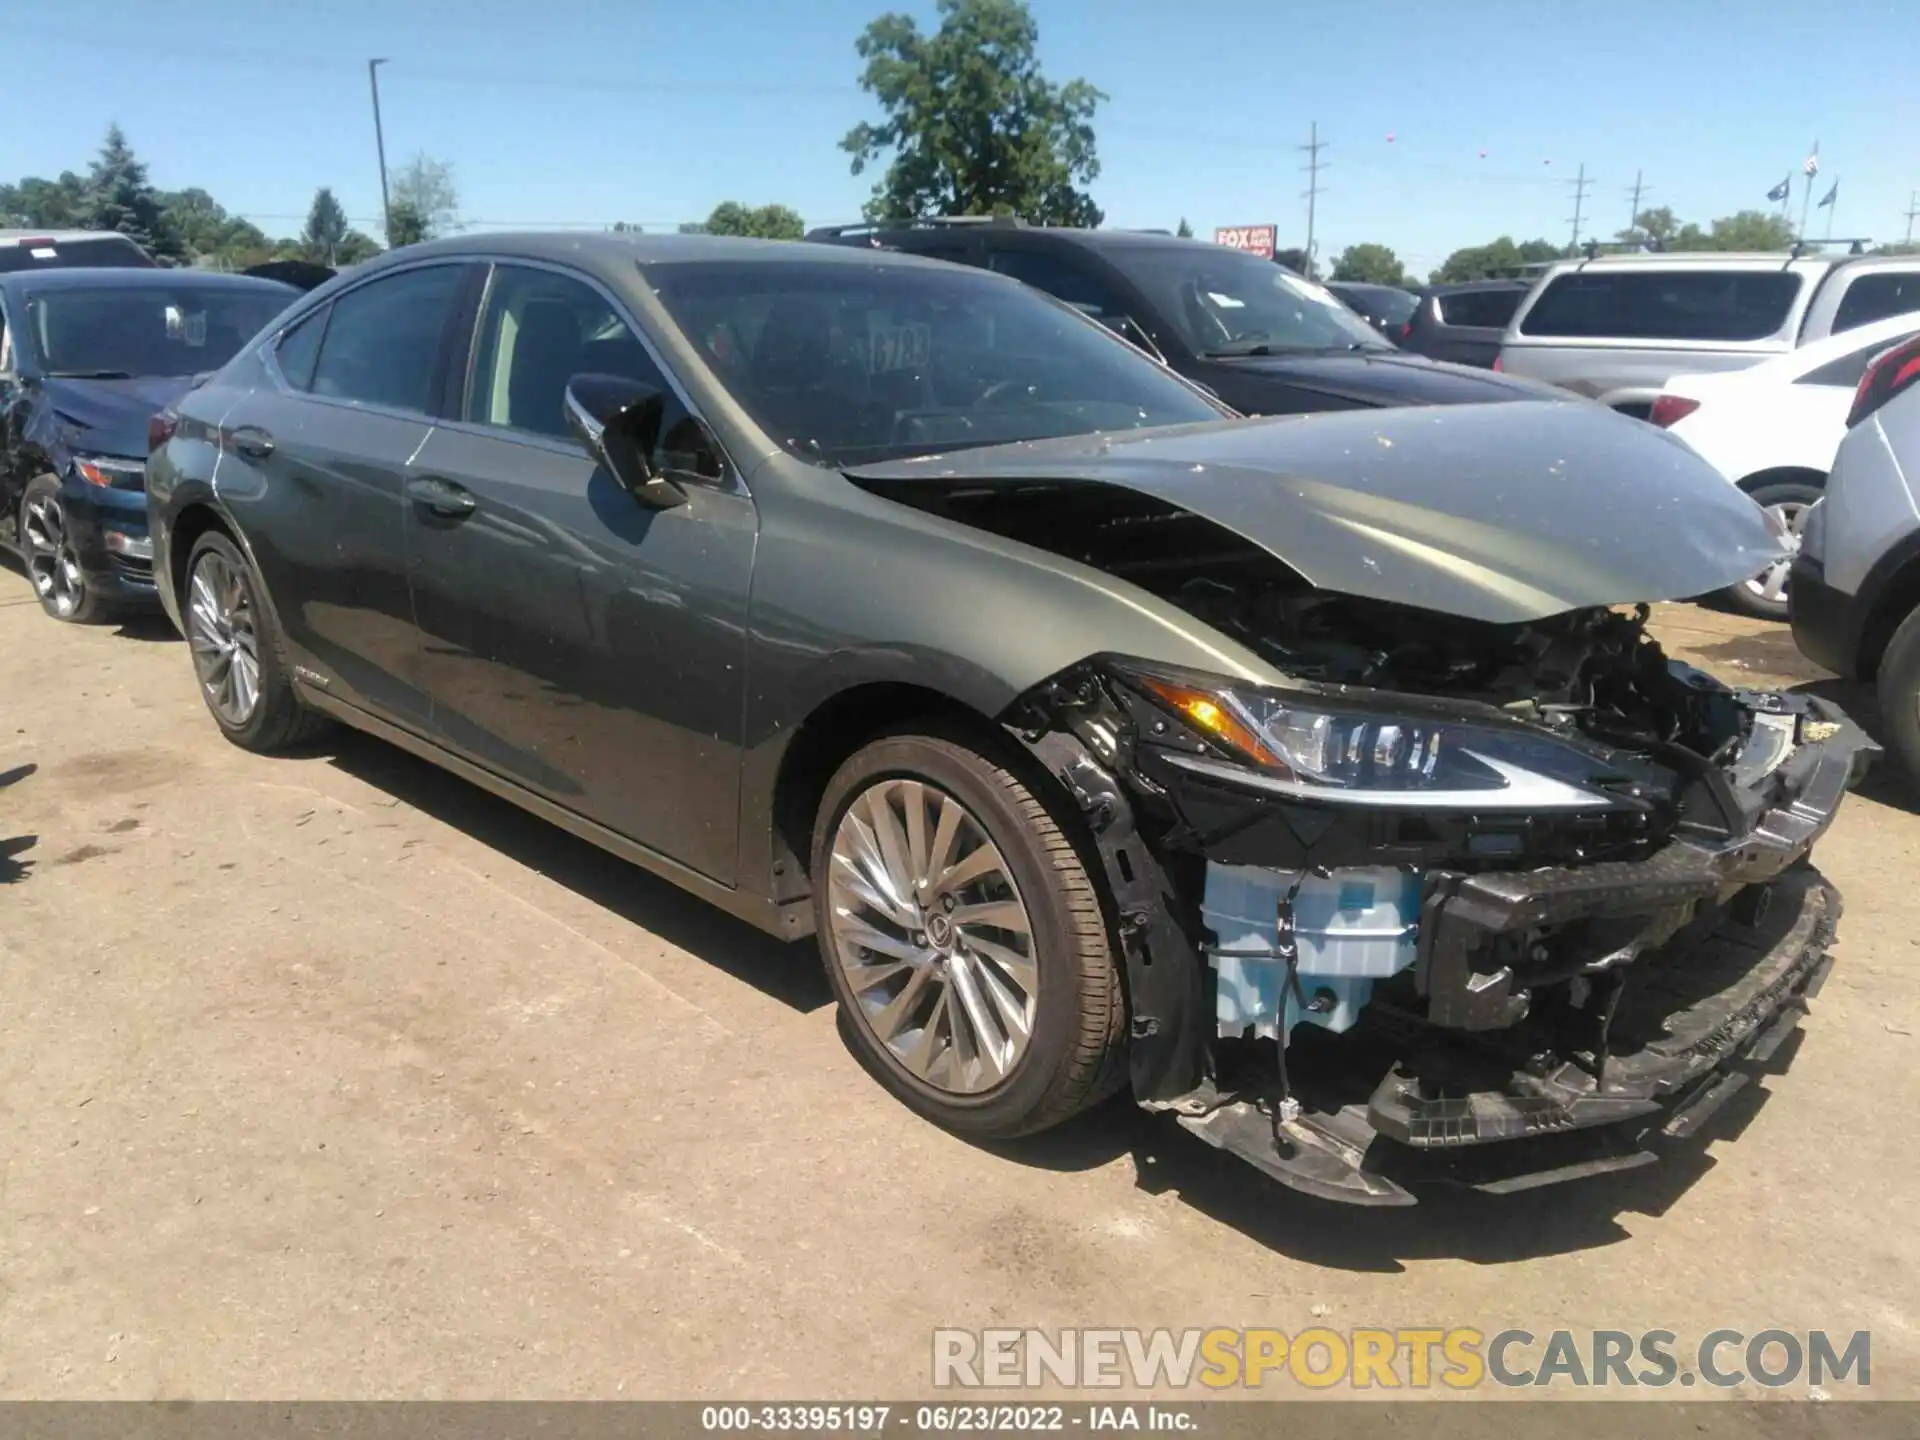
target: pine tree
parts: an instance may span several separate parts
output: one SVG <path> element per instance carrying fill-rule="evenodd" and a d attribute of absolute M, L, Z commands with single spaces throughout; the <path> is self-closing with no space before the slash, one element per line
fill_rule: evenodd
<path fill-rule="evenodd" d="M 343 209 L 329 187 L 322 186 L 315 193 L 301 238 L 305 259 L 328 265 L 338 264 L 338 250 L 350 229 Z"/>
<path fill-rule="evenodd" d="M 118 123 L 110 125 L 102 150 L 87 179 L 87 223 L 89 228 L 114 231 L 126 236 L 160 260 L 179 262 L 188 257 L 148 177 L 145 165 L 135 157 Z"/>

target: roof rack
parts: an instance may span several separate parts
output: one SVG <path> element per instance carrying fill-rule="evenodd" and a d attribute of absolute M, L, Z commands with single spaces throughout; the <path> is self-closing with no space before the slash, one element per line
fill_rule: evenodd
<path fill-rule="evenodd" d="M 1591 240 L 1581 247 L 1584 257 L 1589 260 L 1597 259 L 1602 252 L 1647 253 L 1665 253 L 1664 243 L 1659 237 L 1650 235 L 1643 240 L 1606 242 Z"/>
<path fill-rule="evenodd" d="M 1866 252 L 1865 247 L 1873 243 L 1872 237 L 1829 237 L 1824 239 L 1798 238 L 1792 242 L 1790 252 L 1791 258 L 1799 258 L 1810 250 L 1818 250 L 1831 245 L 1847 245 L 1849 256 L 1863 256 Z"/>
<path fill-rule="evenodd" d="M 827 238 L 855 234 L 871 234 L 903 229 L 984 227 L 997 228 L 1024 228 L 1027 222 L 1015 216 L 977 215 L 963 215 L 914 218 L 900 221 L 866 222 L 818 227 L 808 230 L 806 239 Z"/>

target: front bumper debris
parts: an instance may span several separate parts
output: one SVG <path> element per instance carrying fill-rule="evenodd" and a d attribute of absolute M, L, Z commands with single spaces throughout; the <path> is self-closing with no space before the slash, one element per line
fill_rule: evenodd
<path fill-rule="evenodd" d="M 1877 748 L 1838 708 L 1814 697 L 1791 697 L 1773 707 L 1794 743 L 1784 759 L 1715 773 L 1721 807 L 1734 821 L 1716 836 L 1686 827 L 1645 858 L 1513 869 L 1425 868 L 1416 964 L 1376 991 L 1354 1026 L 1340 1035 L 1302 1025 L 1284 1047 L 1285 1097 L 1268 1069 L 1233 1075 L 1210 1063 L 1204 941 L 1186 939 L 1141 882 L 1164 895 L 1179 889 L 1140 842 L 1124 787 L 1105 768 L 1122 757 L 1097 754 L 1058 730 L 1030 744 L 1087 810 L 1116 895 L 1132 992 L 1135 1098 L 1286 1185 L 1320 1197 L 1370 1205 L 1413 1205 L 1422 1186 L 1447 1183 L 1502 1194 L 1654 1162 L 1661 1144 L 1694 1134 L 1790 1036 L 1829 972 L 1840 899 L 1806 858 Z M 1187 797 L 1168 795 L 1177 814 Z"/>

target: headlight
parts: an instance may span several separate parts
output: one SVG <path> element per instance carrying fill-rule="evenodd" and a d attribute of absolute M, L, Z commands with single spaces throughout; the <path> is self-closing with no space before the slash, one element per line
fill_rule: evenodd
<path fill-rule="evenodd" d="M 1587 810 L 1613 807 L 1618 798 L 1591 787 L 1604 777 L 1604 762 L 1573 747 L 1527 730 L 1327 705 L 1230 684 L 1202 685 L 1151 674 L 1129 673 L 1130 680 L 1232 754 L 1241 766 L 1170 751 L 1170 763 L 1265 790 L 1302 798 L 1384 808 L 1491 810 Z"/>
<path fill-rule="evenodd" d="M 87 457 L 75 456 L 72 463 L 76 474 L 87 483 L 101 487 L 136 488 L 144 481 L 144 462 L 117 458 L 91 456 Z"/>

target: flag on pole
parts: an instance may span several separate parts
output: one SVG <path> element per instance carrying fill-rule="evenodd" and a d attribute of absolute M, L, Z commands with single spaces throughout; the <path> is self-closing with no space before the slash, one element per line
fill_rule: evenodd
<path fill-rule="evenodd" d="M 1819 162 L 1818 145 L 1817 141 L 1811 153 L 1803 162 L 1802 169 L 1804 174 L 1810 178 L 1817 175 L 1820 167 Z"/>
<path fill-rule="evenodd" d="M 1789 175 L 1767 193 L 1767 200 L 1777 202 L 1786 200 L 1790 192 L 1790 171 Z"/>
<path fill-rule="evenodd" d="M 1825 208 L 1834 204 L 1837 197 L 1839 182 L 1837 177 L 1826 195 L 1817 203 L 1816 208 Z"/>

